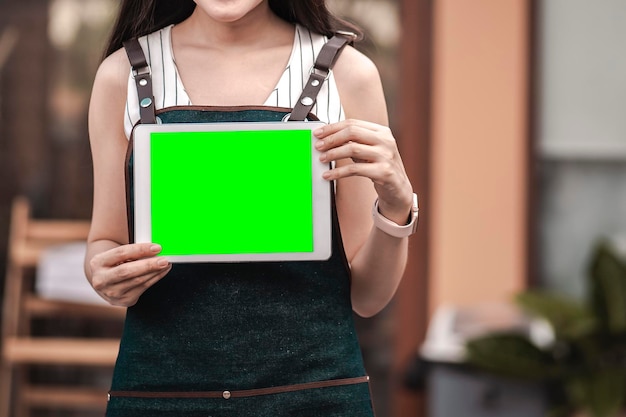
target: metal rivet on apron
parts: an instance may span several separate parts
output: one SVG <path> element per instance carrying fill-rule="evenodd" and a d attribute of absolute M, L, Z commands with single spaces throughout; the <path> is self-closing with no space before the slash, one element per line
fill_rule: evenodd
<path fill-rule="evenodd" d="M 107 395 L 107 402 L 109 402 L 111 400 L 111 396 L 109 392 Z"/>
<path fill-rule="evenodd" d="M 311 83 L 311 84 L 313 87 L 317 87 L 320 83 L 319 80 L 313 80 Z"/>
<path fill-rule="evenodd" d="M 305 97 L 301 99 L 301 104 L 305 106 L 308 106 L 313 104 L 313 99 L 309 97 Z"/>
<path fill-rule="evenodd" d="M 146 79 L 142 79 L 139 81 L 139 85 L 142 86 L 146 86 L 148 83 Z"/>
<path fill-rule="evenodd" d="M 152 104 L 152 100 L 149 98 L 145 98 L 141 100 L 140 105 L 142 108 L 146 108 L 150 106 Z"/>
<path fill-rule="evenodd" d="M 230 391 L 224 391 L 222 395 L 224 399 L 228 399 L 227 400 L 231 398 L 231 394 Z"/>

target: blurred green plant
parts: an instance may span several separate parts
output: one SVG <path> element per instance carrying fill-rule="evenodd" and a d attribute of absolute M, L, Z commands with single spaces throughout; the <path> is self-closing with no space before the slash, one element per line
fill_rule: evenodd
<path fill-rule="evenodd" d="M 528 335 L 513 331 L 487 334 L 467 342 L 467 360 L 470 364 L 497 374 L 545 383 L 553 394 L 552 417 L 567 416 L 579 412 L 585 412 L 595 417 L 614 417 L 626 411 L 626 263 L 609 241 L 601 241 L 595 248 L 592 254 L 589 271 L 589 293 L 584 301 L 573 300 L 563 296 L 537 291 L 530 291 L 519 294 L 516 298 L 518 305 L 532 317 L 544 319 L 550 324 L 554 334 L 553 340 L 546 346 L 536 346 Z"/>

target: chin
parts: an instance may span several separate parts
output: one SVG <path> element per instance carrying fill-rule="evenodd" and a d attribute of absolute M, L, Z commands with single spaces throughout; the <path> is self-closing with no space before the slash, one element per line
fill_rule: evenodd
<path fill-rule="evenodd" d="M 242 19 L 261 5 L 261 4 L 266 3 L 266 0 L 194 0 L 198 7 L 208 16 L 213 20 L 223 23 L 233 23 Z"/>

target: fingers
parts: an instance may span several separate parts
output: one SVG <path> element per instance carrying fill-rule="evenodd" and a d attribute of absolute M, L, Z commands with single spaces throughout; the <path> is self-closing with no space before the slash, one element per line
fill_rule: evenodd
<path fill-rule="evenodd" d="M 157 273 L 148 274 L 125 282 L 122 284 L 110 287 L 101 293 L 102 296 L 113 305 L 129 307 L 135 304 L 141 295 L 148 289 L 164 277 L 171 270 L 172 266 L 168 264 L 168 267 Z"/>
<path fill-rule="evenodd" d="M 356 162 L 378 162 L 386 160 L 392 161 L 400 159 L 396 141 L 388 127 L 357 120 L 348 120 L 322 127 L 313 133 L 319 138 L 315 145 L 316 149 L 321 152 L 320 159 L 323 162 L 335 161 L 346 158 L 351 158 Z"/>
<path fill-rule="evenodd" d="M 395 142 L 388 127 L 373 124 L 368 122 L 349 120 L 334 124 L 328 125 L 314 131 L 314 135 L 319 139 L 316 143 L 316 149 L 323 151 L 344 145 L 351 142 L 356 142 L 368 145 L 374 145 L 390 141 Z"/>
<path fill-rule="evenodd" d="M 170 270 L 171 266 L 167 259 L 155 256 L 162 250 L 159 245 L 148 243 L 139 243 L 137 244 L 124 245 L 101 253 L 94 256 L 90 262 L 92 274 L 92 286 L 104 299 L 115 305 L 129 306 L 134 304 L 142 293 L 148 288 L 167 274 Z"/>
<path fill-rule="evenodd" d="M 154 256 L 162 250 L 161 246 L 153 243 L 136 243 L 134 244 L 122 245 L 118 247 L 101 253 L 94 257 L 99 266 L 110 267 L 131 261 Z"/>
<path fill-rule="evenodd" d="M 380 201 L 379 208 L 384 208 L 386 212 L 400 213 L 404 216 L 408 211 L 412 200 L 412 188 L 403 164 L 394 136 L 388 127 L 369 122 L 358 120 L 345 120 L 338 123 L 327 125 L 313 132 L 318 139 L 314 146 L 320 153 L 319 160 L 324 163 L 337 162 L 351 159 L 353 163 L 337 163 L 329 170 L 321 174 L 325 180 L 338 180 L 342 178 L 359 176 L 368 178 L 373 182 Z"/>
<path fill-rule="evenodd" d="M 342 146 L 330 149 L 328 151 L 321 153 L 319 158 L 321 162 L 327 163 L 333 161 L 350 158 L 357 162 L 380 162 L 394 159 L 394 151 L 381 146 L 365 145 L 355 142 L 349 142 Z"/>
<path fill-rule="evenodd" d="M 151 258 L 143 259 L 132 261 L 130 260 L 108 268 L 108 273 L 107 280 L 109 284 L 125 283 L 136 278 L 161 272 L 165 268 L 169 266 L 167 259 L 159 257 L 153 257 Z"/>
<path fill-rule="evenodd" d="M 361 120 L 347 119 L 342 121 L 324 126 L 314 131 L 314 135 L 320 139 L 324 139 L 329 136 L 344 130 L 358 129 L 369 130 L 373 132 L 377 132 L 387 130 L 389 129 L 385 126 Z"/>
<path fill-rule="evenodd" d="M 320 152 L 319 161 L 326 163 L 350 158 L 358 164 L 348 164 L 340 168 L 333 169 L 324 174 L 325 179 L 336 179 L 348 176 L 365 176 L 377 183 L 383 184 L 391 180 L 399 174 L 405 175 L 404 168 L 401 161 L 396 142 L 389 128 L 369 122 L 357 120 L 346 120 L 341 122 L 328 125 L 316 130 L 314 134 L 319 138 L 314 147 Z"/>
<path fill-rule="evenodd" d="M 335 180 L 348 177 L 361 176 L 369 178 L 376 184 L 389 187 L 389 185 L 396 183 L 397 170 L 393 168 L 390 164 L 382 162 L 384 163 L 350 163 L 336 167 L 323 173 L 323 178 L 327 180 Z"/>

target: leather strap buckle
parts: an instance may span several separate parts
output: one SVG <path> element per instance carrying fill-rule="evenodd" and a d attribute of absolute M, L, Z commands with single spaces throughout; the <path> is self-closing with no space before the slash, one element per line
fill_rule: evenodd
<path fill-rule="evenodd" d="M 316 74 L 324 77 L 324 81 L 328 80 L 332 72 L 332 70 L 330 69 L 326 70 L 318 68 L 314 65 L 310 68 L 309 72 L 309 76 L 313 74 Z"/>
<path fill-rule="evenodd" d="M 338 30 L 334 32 L 336 33 L 335 34 L 341 35 L 352 38 L 351 42 L 353 42 L 357 40 L 358 39 L 358 35 L 356 33 L 348 31 Z"/>
<path fill-rule="evenodd" d="M 132 74 L 135 79 L 142 76 L 151 76 L 151 70 L 150 66 L 144 66 L 146 67 L 136 68 L 132 68 Z"/>

